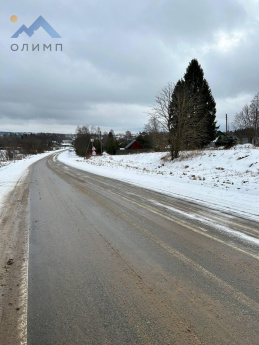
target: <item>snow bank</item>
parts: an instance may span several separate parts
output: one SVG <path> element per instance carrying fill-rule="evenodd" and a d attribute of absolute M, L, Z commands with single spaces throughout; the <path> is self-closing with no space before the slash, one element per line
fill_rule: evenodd
<path fill-rule="evenodd" d="M 24 159 L 16 161 L 10 161 L 0 162 L 0 209 L 3 205 L 3 202 L 6 195 L 14 188 L 16 184 L 28 171 L 29 166 L 41 159 L 53 153 L 53 151 L 45 153 L 29 156 Z"/>
<path fill-rule="evenodd" d="M 259 149 L 251 145 L 238 145 L 233 148 L 228 150 L 217 149 L 209 150 L 183 152 L 180 158 L 172 162 L 168 153 L 147 153 L 126 155 L 112 156 L 106 154 L 101 157 L 93 157 L 87 160 L 80 158 L 73 152 L 67 152 L 62 153 L 57 157 L 60 161 L 71 166 L 100 175 L 117 179 L 176 197 L 198 202 L 220 210 L 227 210 L 233 213 L 237 213 L 251 219 L 259 220 Z"/>

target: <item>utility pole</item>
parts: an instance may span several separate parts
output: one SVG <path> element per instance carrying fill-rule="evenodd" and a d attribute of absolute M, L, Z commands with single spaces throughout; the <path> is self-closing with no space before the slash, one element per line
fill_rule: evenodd
<path fill-rule="evenodd" d="M 89 146 L 90 146 L 91 140 L 91 138 L 86 149 L 85 158 L 87 158 L 87 154 Z"/>
<path fill-rule="evenodd" d="M 99 132 L 99 138 L 100 144 L 101 154 L 102 156 L 102 134 L 100 129 Z"/>
<path fill-rule="evenodd" d="M 256 105 L 255 114 L 255 135 L 254 144 L 257 144 L 258 142 L 258 137 L 257 139 L 258 131 L 258 110 Z"/>
<path fill-rule="evenodd" d="M 227 113 L 226 115 L 226 136 L 227 134 L 228 129 L 227 120 L 228 122 L 227 117 Z"/>

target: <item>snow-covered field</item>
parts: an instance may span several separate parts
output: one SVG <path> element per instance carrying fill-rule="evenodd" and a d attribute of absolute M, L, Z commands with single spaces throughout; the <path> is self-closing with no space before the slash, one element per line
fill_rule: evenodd
<path fill-rule="evenodd" d="M 15 186 L 18 181 L 23 178 L 28 171 L 29 166 L 41 159 L 53 153 L 53 151 L 41 154 L 29 156 L 24 159 L 15 161 L 1 161 L 0 164 L 0 209 L 2 205 L 3 207 L 3 202 L 5 197 Z"/>
<path fill-rule="evenodd" d="M 85 160 L 76 156 L 74 152 L 65 151 L 57 157 L 60 161 L 71 166 L 97 174 L 117 179 L 150 189 L 173 196 L 190 200 L 221 210 L 227 210 L 233 213 L 242 215 L 248 218 L 259 221 L 259 149 L 249 144 L 247 145 L 238 145 L 231 149 L 227 150 L 218 149 L 197 151 L 184 152 L 181 157 L 172 162 L 168 153 L 149 153 L 113 156 L 107 155 L 95 157 Z"/>

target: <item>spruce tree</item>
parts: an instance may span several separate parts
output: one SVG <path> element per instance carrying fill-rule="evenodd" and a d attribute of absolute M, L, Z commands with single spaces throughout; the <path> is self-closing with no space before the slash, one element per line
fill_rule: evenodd
<path fill-rule="evenodd" d="M 111 130 L 108 135 L 108 138 L 106 146 L 106 151 L 108 154 L 115 155 L 116 153 L 117 148 L 117 144 L 113 134 L 113 131 Z"/>
<path fill-rule="evenodd" d="M 202 146 L 204 138 L 205 121 L 203 117 L 204 107 L 201 101 L 202 98 L 198 92 L 194 93 L 191 87 L 182 79 L 176 84 L 172 94 L 172 100 L 169 109 L 171 131 L 170 129 L 171 155 L 172 159 L 178 158 L 180 150 L 193 148 Z"/>
<path fill-rule="evenodd" d="M 184 80 L 188 87 L 191 93 L 196 97 L 198 104 L 193 106 L 193 112 L 192 116 L 196 117 L 196 123 L 198 124 L 202 122 L 203 126 L 202 130 L 201 130 L 200 126 L 197 126 L 197 130 L 203 131 L 199 134 L 203 137 L 202 146 L 206 145 L 211 141 L 215 139 L 216 133 L 217 128 L 215 118 L 216 120 L 216 104 L 212 94 L 211 90 L 207 81 L 204 77 L 204 73 L 197 59 L 192 59 L 189 65 L 184 76 Z M 196 111 L 197 107 L 203 111 Z"/>

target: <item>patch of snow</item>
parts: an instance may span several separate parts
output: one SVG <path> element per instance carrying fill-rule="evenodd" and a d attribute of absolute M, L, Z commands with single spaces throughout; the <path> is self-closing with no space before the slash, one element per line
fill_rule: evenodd
<path fill-rule="evenodd" d="M 59 151 L 50 151 L 52 152 L 47 152 L 40 154 L 29 156 L 21 160 L 1 162 L 0 169 L 0 209 L 3 205 L 4 199 L 9 192 L 14 188 L 16 184 L 28 171 L 29 166 L 41 159 L 53 153 Z"/>
<path fill-rule="evenodd" d="M 182 152 L 184 153 L 177 159 L 171 162 L 169 153 L 147 153 L 111 156 L 107 154 L 102 156 L 91 157 L 90 159 L 86 160 L 77 156 L 74 152 L 63 152 L 58 156 L 58 160 L 68 165 L 103 176 L 121 180 L 132 184 L 153 190 L 169 195 L 197 202 L 204 205 L 207 205 L 215 209 L 226 210 L 234 214 L 238 214 L 250 219 L 259 221 L 259 149 L 250 144 L 238 145 L 228 150 L 212 149 Z"/>
<path fill-rule="evenodd" d="M 205 217 L 200 215 L 198 216 L 194 214 L 191 214 L 175 208 L 171 207 L 168 206 L 155 201 L 156 200 L 148 200 L 151 202 L 155 205 L 160 206 L 174 212 L 174 213 L 178 213 L 186 217 L 187 218 L 201 221 L 203 224 L 207 224 L 208 226 L 212 226 L 220 231 L 223 231 L 240 238 L 241 239 L 247 242 L 253 243 L 254 244 L 259 245 L 259 239 L 253 237 L 235 230 L 229 228 L 229 227 L 216 223 L 209 219 Z"/>

